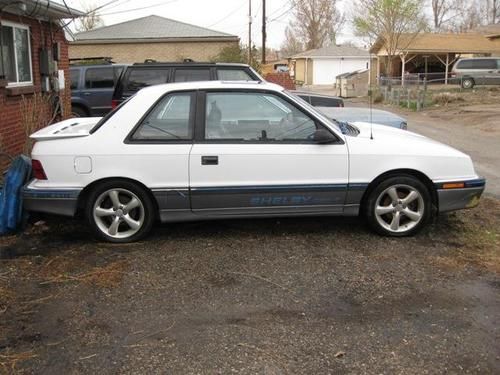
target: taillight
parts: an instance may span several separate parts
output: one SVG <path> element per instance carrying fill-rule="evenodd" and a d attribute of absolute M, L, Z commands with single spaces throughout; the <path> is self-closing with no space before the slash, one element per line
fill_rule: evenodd
<path fill-rule="evenodd" d="M 114 99 L 113 99 L 111 103 L 112 110 L 113 109 L 114 109 L 121 103 L 118 100 Z"/>
<path fill-rule="evenodd" d="M 47 177 L 44 170 L 42 165 L 40 161 L 38 160 L 32 159 L 32 170 L 34 178 L 38 179 L 39 180 L 47 180 Z"/>

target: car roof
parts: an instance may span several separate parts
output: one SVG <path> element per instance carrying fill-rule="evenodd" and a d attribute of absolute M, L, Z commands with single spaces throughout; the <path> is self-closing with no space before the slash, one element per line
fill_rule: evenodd
<path fill-rule="evenodd" d="M 160 66 L 171 67 L 192 67 L 190 66 L 196 67 L 211 66 L 209 67 L 216 66 L 245 67 L 249 67 L 249 64 L 239 63 L 225 63 L 203 62 L 143 62 L 141 63 L 135 63 L 129 66 L 132 67 L 147 67 L 152 66 L 156 67 Z"/>
<path fill-rule="evenodd" d="M 91 68 L 95 68 L 118 67 L 123 67 L 130 66 L 127 64 L 116 64 L 112 63 L 114 64 L 88 64 L 74 65 L 70 65 L 69 69 L 76 69 Z"/>
<path fill-rule="evenodd" d="M 143 88 L 138 92 L 147 93 L 154 93 L 158 94 L 176 91 L 180 91 L 204 89 L 236 89 L 265 90 L 280 92 L 284 91 L 283 87 L 276 84 L 263 81 L 196 81 L 192 82 L 169 83 L 151 86 Z"/>
<path fill-rule="evenodd" d="M 329 98 L 342 99 L 338 96 L 335 96 L 326 94 L 313 92 L 309 91 L 291 90 L 288 91 L 290 92 L 297 95 L 306 95 L 320 97 Z"/>

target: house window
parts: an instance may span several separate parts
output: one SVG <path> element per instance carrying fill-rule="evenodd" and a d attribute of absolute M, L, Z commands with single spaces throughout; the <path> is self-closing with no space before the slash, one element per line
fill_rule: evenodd
<path fill-rule="evenodd" d="M 0 36 L 0 77 L 8 80 L 9 85 L 24 85 L 33 83 L 32 75 L 31 52 L 29 28 L 26 26 L 4 22 L 2 22 Z"/>

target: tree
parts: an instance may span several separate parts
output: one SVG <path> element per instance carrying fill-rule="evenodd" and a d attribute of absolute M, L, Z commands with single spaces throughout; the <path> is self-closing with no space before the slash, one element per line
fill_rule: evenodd
<path fill-rule="evenodd" d="M 240 44 L 236 44 L 234 45 L 222 48 L 220 52 L 216 55 L 209 60 L 213 62 L 234 63 L 248 63 L 248 47 Z M 250 65 L 256 70 L 260 71 L 261 67 L 259 61 L 259 51 L 254 45 L 252 48 L 252 60 Z"/>
<path fill-rule="evenodd" d="M 488 22 L 494 24 L 498 22 L 500 22 L 500 0 L 486 0 L 486 18 Z"/>
<path fill-rule="evenodd" d="M 431 0 L 432 18 L 434 30 L 442 30 L 445 25 L 456 15 L 455 6 L 456 2 L 453 0 Z"/>
<path fill-rule="evenodd" d="M 336 41 L 336 37 L 345 22 L 345 17 L 337 8 L 337 0 L 292 0 L 293 12 L 293 18 L 288 29 L 290 39 L 298 41 L 307 50 L 319 48 L 329 44 L 334 44 Z"/>
<path fill-rule="evenodd" d="M 386 50 L 387 56 L 386 74 L 391 77 L 393 73 L 393 60 L 399 50 L 404 49 L 412 42 L 419 32 L 423 30 L 426 26 L 422 2 L 419 0 L 357 0 L 355 3 L 353 20 L 355 31 L 358 36 L 367 37 L 373 43 L 377 40 L 383 44 Z"/>
<path fill-rule="evenodd" d="M 285 30 L 285 40 L 281 46 L 281 53 L 283 57 L 289 57 L 294 55 L 304 50 L 302 43 L 298 39 L 289 26 L 287 26 Z"/>
<path fill-rule="evenodd" d="M 98 15 L 96 11 L 93 10 L 97 7 L 93 4 L 88 3 L 83 6 L 85 16 L 81 17 L 77 20 L 76 28 L 78 32 L 90 31 L 99 27 L 104 26 L 104 23 L 100 15 Z"/>

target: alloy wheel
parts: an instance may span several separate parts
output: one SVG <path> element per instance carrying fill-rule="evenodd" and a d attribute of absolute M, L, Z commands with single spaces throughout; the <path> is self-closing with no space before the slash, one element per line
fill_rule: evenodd
<path fill-rule="evenodd" d="M 141 229 L 144 223 L 145 217 L 145 211 L 144 204 L 137 195 L 127 189 L 119 188 L 115 188 L 106 191 L 99 195 L 94 204 L 93 209 L 93 218 L 98 228 L 106 235 L 116 239 L 123 239 L 131 237 Z"/>
<path fill-rule="evenodd" d="M 425 207 L 422 195 L 416 188 L 408 185 L 401 184 L 391 186 L 383 191 L 377 198 L 375 206 L 375 218 L 380 226 L 393 233 L 401 233 L 406 232 L 417 226 L 424 216 L 424 211 Z"/>

